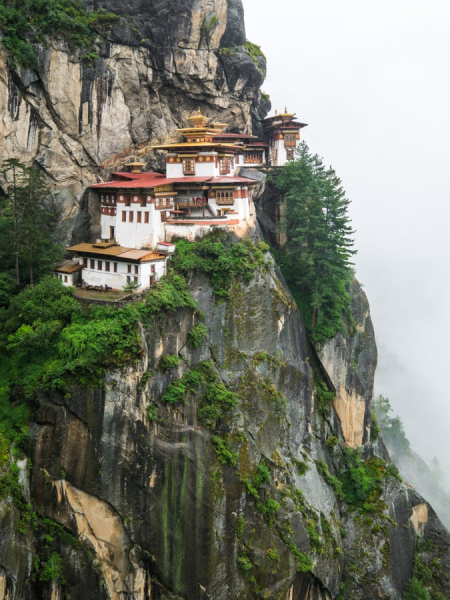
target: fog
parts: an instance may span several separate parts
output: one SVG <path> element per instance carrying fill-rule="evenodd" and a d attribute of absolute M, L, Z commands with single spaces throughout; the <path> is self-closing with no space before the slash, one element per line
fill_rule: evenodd
<path fill-rule="evenodd" d="M 369 298 L 379 351 L 376 391 L 390 398 L 394 411 L 400 415 L 413 448 L 428 462 L 436 455 L 450 480 L 450 437 L 449 433 L 450 393 L 446 378 L 450 374 L 449 353 L 450 331 L 449 230 L 450 224 L 449 183 L 450 79 L 448 75 L 450 55 L 450 3 L 436 0 L 424 2 L 385 0 L 370 4 L 353 0 L 302 2 L 287 0 L 278 6 L 266 0 L 244 0 L 247 39 L 261 46 L 267 58 L 268 75 L 262 89 L 271 95 L 273 109 L 295 111 L 299 120 L 310 125 L 301 131 L 310 148 L 335 168 L 352 203 L 350 210 L 358 253 L 355 258 L 356 273 Z"/>

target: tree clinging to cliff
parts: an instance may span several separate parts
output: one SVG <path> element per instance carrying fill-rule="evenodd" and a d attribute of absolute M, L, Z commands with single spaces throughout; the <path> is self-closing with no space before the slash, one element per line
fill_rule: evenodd
<path fill-rule="evenodd" d="M 297 159 L 286 164 L 277 177 L 276 185 L 284 193 L 287 201 L 287 244 L 277 257 L 283 272 L 309 327 L 312 338 L 316 341 L 333 336 L 343 327 L 345 315 L 350 320 L 349 307 L 350 303 L 349 288 L 353 275 L 351 267 L 351 257 L 356 252 L 353 248 L 352 230 L 347 213 L 349 202 L 342 187 L 341 181 L 332 168 L 326 168 L 320 156 L 311 154 L 307 145 L 303 141 L 297 152 Z"/>

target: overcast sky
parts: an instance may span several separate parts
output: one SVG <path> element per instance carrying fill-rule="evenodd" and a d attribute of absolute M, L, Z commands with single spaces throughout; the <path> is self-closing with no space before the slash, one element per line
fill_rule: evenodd
<path fill-rule="evenodd" d="M 428 462 L 435 454 L 450 476 L 450 387 L 446 379 L 450 372 L 450 236 L 449 171 L 450 99 L 450 3 L 443 0 L 380 0 L 375 3 L 347 0 L 284 1 L 279 4 L 265 0 L 243 0 L 246 16 L 247 39 L 261 46 L 267 58 L 268 75 L 262 89 L 271 95 L 273 109 L 295 111 L 299 120 L 310 125 L 301 131 L 310 148 L 335 168 L 352 203 L 350 214 L 356 233 L 356 270 L 370 301 L 379 351 L 376 392 L 389 397 L 396 413 L 401 416 L 412 445 Z"/>

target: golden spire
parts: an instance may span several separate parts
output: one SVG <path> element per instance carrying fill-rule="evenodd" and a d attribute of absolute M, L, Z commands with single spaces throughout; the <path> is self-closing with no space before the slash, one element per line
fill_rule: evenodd
<path fill-rule="evenodd" d="M 192 123 L 195 128 L 199 128 L 206 127 L 207 124 L 209 120 L 209 118 L 202 115 L 201 111 L 199 106 L 196 114 L 190 117 L 189 116 L 189 121 Z"/>
<path fill-rule="evenodd" d="M 135 156 L 134 158 L 130 160 L 130 162 L 125 165 L 126 167 L 130 168 L 131 173 L 138 174 L 142 172 L 142 168 L 145 167 L 146 163 L 144 162 L 140 162 Z"/>

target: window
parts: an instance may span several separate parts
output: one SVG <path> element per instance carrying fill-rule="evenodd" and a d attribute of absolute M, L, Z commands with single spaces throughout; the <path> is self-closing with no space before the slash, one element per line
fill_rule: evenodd
<path fill-rule="evenodd" d="M 149 223 L 149 214 L 150 213 L 146 212 L 144 214 L 144 221 L 145 223 Z"/>
<path fill-rule="evenodd" d="M 95 269 L 95 261 L 96 260 L 92 259 L 90 261 L 90 267 L 91 269 Z"/>
<path fill-rule="evenodd" d="M 98 270 L 102 270 L 102 261 L 98 260 L 97 263 Z"/>
<path fill-rule="evenodd" d="M 294 156 L 294 152 L 293 148 L 287 148 L 286 151 L 286 156 L 288 161 L 289 161 L 293 160 Z"/>
<path fill-rule="evenodd" d="M 138 277 L 134 277 L 134 283 L 138 283 Z"/>
<path fill-rule="evenodd" d="M 110 272 L 110 263 L 109 261 L 105 261 L 105 270 L 106 272 Z"/>
<path fill-rule="evenodd" d="M 234 191 L 232 190 L 229 190 L 225 191 L 217 191 L 216 196 L 217 201 L 216 199 L 218 205 L 234 205 Z"/>
<path fill-rule="evenodd" d="M 68 281 L 68 279 L 66 275 L 64 277 L 64 282 L 67 283 Z"/>
<path fill-rule="evenodd" d="M 195 160 L 192 158 L 186 158 L 184 159 L 183 160 L 183 174 L 186 175 L 195 175 Z"/>
<path fill-rule="evenodd" d="M 125 196 L 125 206 L 129 206 L 131 205 L 131 201 L 129 196 Z"/>
<path fill-rule="evenodd" d="M 155 265 L 152 264 L 151 267 L 151 273 L 155 273 Z"/>
<path fill-rule="evenodd" d="M 131 277 L 129 276 L 127 276 L 127 283 L 131 283 Z"/>
<path fill-rule="evenodd" d="M 233 164 L 233 160 L 227 157 L 221 157 L 219 161 L 220 170 L 220 174 L 224 175 L 229 174 Z"/>
<path fill-rule="evenodd" d="M 142 214 L 139 210 L 137 213 L 137 223 L 141 223 L 141 216 Z"/>
<path fill-rule="evenodd" d="M 88 267 L 88 260 L 87 258 L 83 258 L 83 267 L 86 268 Z"/>
<path fill-rule="evenodd" d="M 139 273 L 139 267 L 140 266 L 136 265 L 134 267 L 134 273 L 137 274 Z"/>
<path fill-rule="evenodd" d="M 124 211 L 122 211 L 122 222 L 126 222 L 126 212 Z"/>
<path fill-rule="evenodd" d="M 141 201 L 141 205 L 142 207 L 146 207 L 147 203 L 147 201 L 146 197 L 142 196 Z"/>
<path fill-rule="evenodd" d="M 118 263 L 114 262 L 114 273 L 117 273 L 117 264 Z"/>
<path fill-rule="evenodd" d="M 127 272 L 130 273 L 131 273 L 131 266 L 129 263 L 127 266 Z"/>
<path fill-rule="evenodd" d="M 133 211 L 130 211 L 129 214 L 129 222 L 133 222 L 134 220 L 134 215 Z"/>

